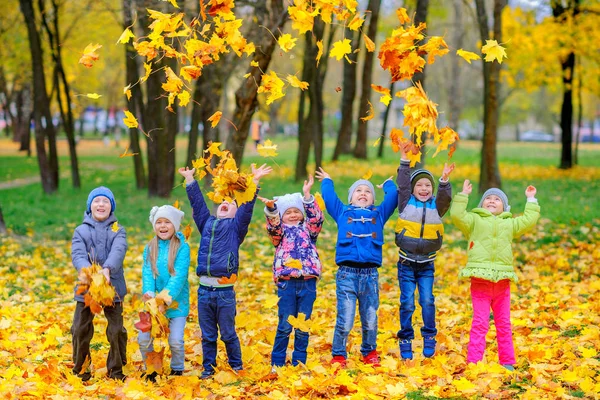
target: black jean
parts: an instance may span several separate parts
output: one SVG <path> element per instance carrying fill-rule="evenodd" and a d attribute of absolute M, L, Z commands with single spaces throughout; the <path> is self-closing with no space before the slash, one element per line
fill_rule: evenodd
<path fill-rule="evenodd" d="M 108 375 L 112 377 L 119 377 L 122 373 L 122 368 L 126 363 L 127 332 L 123 325 L 123 310 L 122 303 L 118 302 L 111 307 L 104 307 L 104 313 L 108 323 L 106 331 L 107 339 L 110 345 L 106 366 L 107 366 Z M 74 364 L 73 371 L 76 375 L 82 373 L 82 369 L 87 357 L 91 359 L 90 350 L 90 343 L 94 333 L 94 328 L 93 323 L 94 315 L 89 308 L 82 302 L 77 302 L 73 322 L 71 329 L 73 349 L 73 360 Z"/>

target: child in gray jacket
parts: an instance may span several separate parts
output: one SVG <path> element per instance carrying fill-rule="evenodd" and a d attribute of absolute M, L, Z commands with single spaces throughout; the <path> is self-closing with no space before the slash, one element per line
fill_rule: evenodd
<path fill-rule="evenodd" d="M 84 268 L 96 263 L 102 267 L 104 276 L 112 285 L 116 292 L 113 306 L 104 306 L 104 313 L 108 322 L 106 333 L 110 348 L 106 364 L 109 378 L 121 380 L 125 379 L 122 368 L 126 363 L 127 332 L 123 325 L 123 312 L 122 301 L 127 291 L 123 271 L 123 262 L 127 249 L 126 233 L 123 227 L 118 224 L 115 216 L 116 204 L 113 193 L 107 188 L 102 186 L 92 190 L 88 197 L 83 223 L 76 228 L 73 235 L 71 255 L 73 264 L 78 273 Z M 91 367 L 90 342 L 94 333 L 93 321 L 94 315 L 89 307 L 85 305 L 83 293 L 79 294 L 75 286 L 75 293 L 76 306 L 73 323 L 71 328 L 73 347 L 73 372 L 85 382 L 91 378 Z"/>

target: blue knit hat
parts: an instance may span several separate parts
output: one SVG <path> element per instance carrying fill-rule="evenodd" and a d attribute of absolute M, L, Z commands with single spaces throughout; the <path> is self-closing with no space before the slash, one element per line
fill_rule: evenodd
<path fill-rule="evenodd" d="M 508 212 L 510 211 L 510 205 L 508 204 L 508 200 L 507 196 L 501 189 L 495 188 L 489 188 L 483 195 L 478 205 L 478 208 L 481 208 L 486 197 L 493 195 L 494 195 L 500 198 L 503 204 L 503 211 Z"/>
<path fill-rule="evenodd" d="M 94 189 L 89 193 L 86 206 L 86 211 L 91 213 L 91 204 L 96 197 L 100 196 L 104 196 L 108 198 L 111 204 L 111 213 L 114 213 L 116 209 L 116 204 L 114 196 L 111 190 L 103 186 L 101 186 Z"/>
<path fill-rule="evenodd" d="M 369 187 L 373 195 L 373 201 L 375 201 L 375 192 L 373 184 L 369 181 L 365 179 L 360 179 L 358 180 L 352 184 L 348 191 L 348 203 L 351 203 L 352 197 L 353 194 L 357 187 L 361 185 L 365 185 Z"/>

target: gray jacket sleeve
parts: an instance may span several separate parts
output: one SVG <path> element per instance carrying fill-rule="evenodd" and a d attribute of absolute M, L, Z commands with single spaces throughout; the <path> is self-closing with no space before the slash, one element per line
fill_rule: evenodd
<path fill-rule="evenodd" d="M 72 262 L 78 273 L 82 268 L 89 267 L 91 264 L 89 260 L 87 247 L 84 239 L 81 233 L 79 228 L 76 228 L 72 239 L 72 243 L 71 254 Z"/>
<path fill-rule="evenodd" d="M 114 271 L 122 269 L 124 260 L 128 246 L 127 245 L 126 233 L 124 228 L 120 226 L 112 243 L 111 248 L 106 260 L 103 265 L 103 268 L 108 268 Z"/>

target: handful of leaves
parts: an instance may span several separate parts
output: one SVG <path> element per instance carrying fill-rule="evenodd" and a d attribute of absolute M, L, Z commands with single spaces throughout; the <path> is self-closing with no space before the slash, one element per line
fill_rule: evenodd
<path fill-rule="evenodd" d="M 216 203 L 220 203 L 225 200 L 229 202 L 235 200 L 238 206 L 244 203 L 249 202 L 253 199 L 256 189 L 256 185 L 253 180 L 253 175 L 245 173 L 239 172 L 235 160 L 229 150 L 222 151 L 218 148 L 222 143 L 214 142 L 204 151 L 207 155 L 192 162 L 193 166 L 197 171 L 197 176 L 199 180 L 208 174 L 212 175 L 213 179 L 211 185 L 214 190 L 207 194 L 210 199 Z M 213 169 L 211 166 L 211 161 L 214 156 L 221 158 Z"/>
<path fill-rule="evenodd" d="M 104 306 L 112 306 L 114 303 L 114 299 L 116 293 L 113 287 L 102 272 L 102 268 L 98 263 L 93 263 L 90 267 L 82 268 L 79 274 L 78 288 L 76 292 L 78 294 L 84 294 L 85 306 L 89 306 L 92 313 L 99 314 Z"/>
<path fill-rule="evenodd" d="M 177 308 L 178 306 L 177 302 L 171 301 L 171 297 L 167 291 L 163 290 L 156 296 L 144 302 L 145 308 L 150 315 L 151 329 L 151 336 L 154 338 L 167 338 L 170 332 L 169 322 L 165 314 L 166 309 Z"/>

